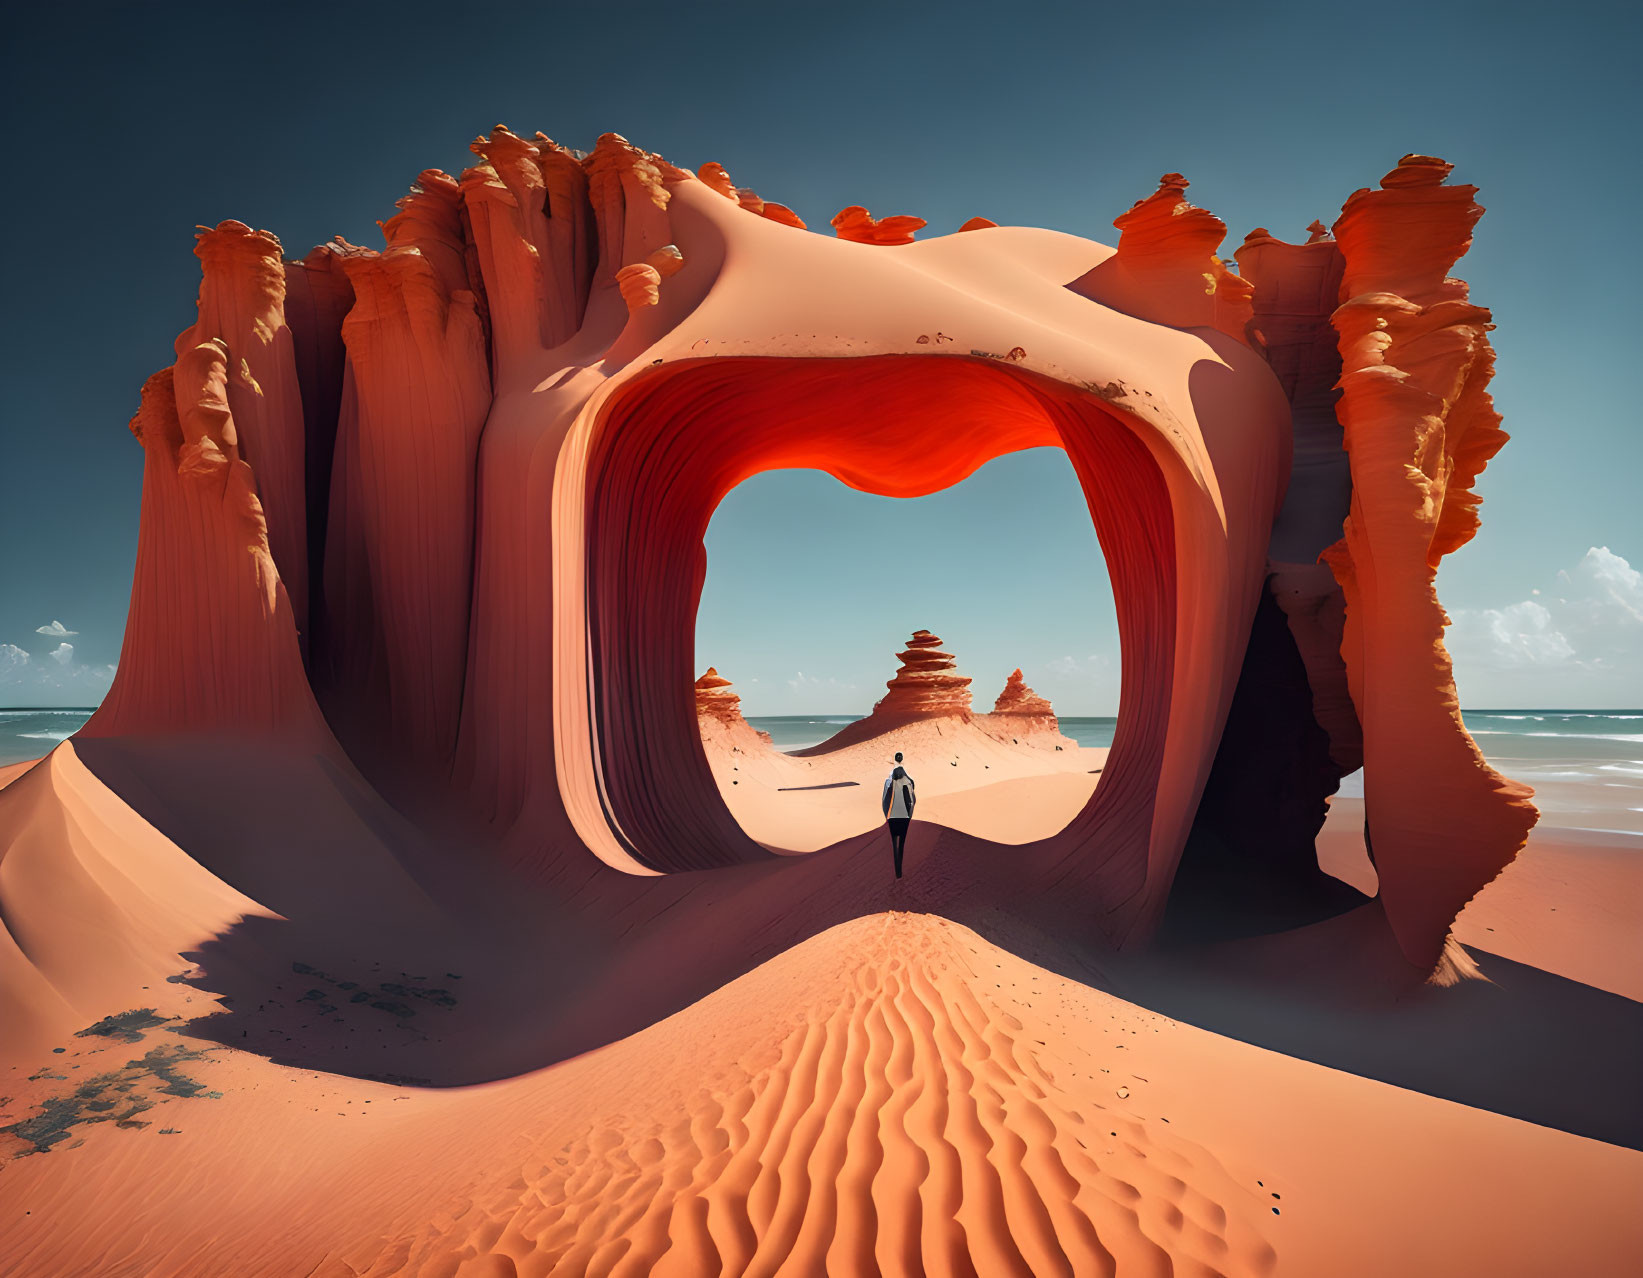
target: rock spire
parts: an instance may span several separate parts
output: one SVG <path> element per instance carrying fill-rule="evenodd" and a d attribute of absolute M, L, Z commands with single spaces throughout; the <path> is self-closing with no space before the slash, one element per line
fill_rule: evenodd
<path fill-rule="evenodd" d="M 732 682 L 717 673 L 716 667 L 710 667 L 695 683 L 695 696 L 698 718 L 710 718 L 728 725 L 743 721 L 739 707 L 740 697 L 731 691 Z"/>
<path fill-rule="evenodd" d="M 1053 711 L 1049 701 L 1035 693 L 1025 682 L 1022 669 L 1018 668 L 1011 673 L 995 702 L 992 714 L 1032 717 L 1053 717 Z"/>
<path fill-rule="evenodd" d="M 694 684 L 698 726 L 708 735 L 716 735 L 721 728 L 730 732 L 729 743 L 752 749 L 751 738 L 755 737 L 766 746 L 772 742 L 769 734 L 752 728 L 740 712 L 740 696 L 731 691 L 732 682 L 718 673 L 715 667 L 710 667 Z"/>
<path fill-rule="evenodd" d="M 887 694 L 875 705 L 873 713 L 903 716 L 968 715 L 971 707 L 970 678 L 956 674 L 956 660 L 952 654 L 941 651 L 941 639 L 927 630 L 919 630 L 912 635 L 907 648 L 898 654 L 902 664 L 887 685 Z"/>

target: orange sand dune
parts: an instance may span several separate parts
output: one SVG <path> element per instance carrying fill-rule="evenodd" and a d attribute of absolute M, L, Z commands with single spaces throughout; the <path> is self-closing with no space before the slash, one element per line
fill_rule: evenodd
<path fill-rule="evenodd" d="M 185 1066 L 221 1098 L 166 1101 L 140 1130 L 90 1127 L 77 1147 L 12 1162 L 0 1187 L 0 1211 L 15 1222 L 11 1273 L 292 1274 L 998 1274 L 1093 1273 L 1622 1275 L 1643 1234 L 1627 1206 L 1643 1188 L 1643 1156 L 1285 1058 L 1170 1021 L 1016 959 L 962 926 L 922 914 L 867 917 L 829 931 L 637 1036 L 533 1076 L 451 1092 L 429 1092 L 285 1069 L 233 1052 Z M 163 1032 L 100 1052 L 104 1062 L 142 1054 Z M 108 1066 L 78 1051 L 87 1072 Z"/>
<path fill-rule="evenodd" d="M 893 911 L 861 916 L 794 944 L 646 1029 L 558 1063 L 476 1086 L 441 1089 L 317 1072 L 232 1048 L 211 1023 L 258 1020 L 209 992 L 224 987 L 183 959 L 242 913 L 271 917 L 135 815 L 63 747 L 5 797 L 0 892 L 8 929 L 40 921 L 0 958 L 0 988 L 43 991 L 38 1006 L 5 1008 L 0 1193 L 7 1275 L 36 1278 L 75 1273 L 298 1275 L 1105 1273 L 1621 1275 L 1643 1241 L 1632 1204 L 1643 1189 L 1643 1154 L 1283 1056 L 1167 1018 L 1089 986 L 1097 971 L 1000 916 L 978 931 L 930 914 Z M 461 1024 L 468 1051 L 507 1017 L 535 1018 L 558 985 L 597 978 L 534 966 L 519 989 Z M 303 995 L 312 1021 L 368 1014 L 406 1036 L 447 1009 L 422 1005 L 411 1020 L 342 1006 L 327 1012 Z M 102 944 L 42 951 L 37 938 L 90 911 Z M 714 930 L 687 921 L 669 940 L 676 965 L 701 964 Z M 275 954 L 293 995 L 309 984 L 341 1003 L 335 977 Z M 848 852 L 786 860 L 787 873 L 863 873 Z M 336 890 L 377 854 L 332 854 Z M 603 986 L 636 994 L 648 967 L 628 965 Z M 948 853 L 926 846 L 909 867 L 929 877 Z M 360 917 L 360 940 L 388 944 L 383 922 Z M 1366 1032 L 1397 1036 L 1398 1020 L 1377 1014 Z M 445 984 L 498 979 L 476 967 Z M 1038 953 L 1077 980 L 1010 951 Z"/>
<path fill-rule="evenodd" d="M 0 766 L 0 790 L 31 769 L 40 760 L 29 760 Z"/>

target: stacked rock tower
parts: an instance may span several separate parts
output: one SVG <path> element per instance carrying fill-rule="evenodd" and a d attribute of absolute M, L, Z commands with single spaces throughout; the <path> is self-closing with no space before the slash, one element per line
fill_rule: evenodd
<path fill-rule="evenodd" d="M 894 716 L 969 715 L 971 706 L 970 678 L 956 674 L 956 657 L 941 650 L 942 639 L 927 630 L 918 630 L 911 636 L 906 649 L 897 654 L 902 664 L 887 685 L 887 694 L 874 706 L 873 714 Z"/>

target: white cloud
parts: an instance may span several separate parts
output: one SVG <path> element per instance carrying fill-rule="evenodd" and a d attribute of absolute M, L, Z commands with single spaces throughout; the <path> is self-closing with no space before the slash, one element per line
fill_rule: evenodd
<path fill-rule="evenodd" d="M 1463 690 L 1463 705 L 1630 705 L 1639 700 L 1643 685 L 1643 574 L 1607 547 L 1592 547 L 1572 569 L 1560 571 L 1548 589 L 1530 591 L 1530 598 L 1498 608 L 1455 610 L 1446 640 Z"/>
<path fill-rule="evenodd" d="M 36 627 L 36 633 L 54 637 L 71 636 L 79 632 L 65 628 L 61 622 L 54 619 L 50 624 Z"/>
<path fill-rule="evenodd" d="M 1603 547 L 1593 547 L 1571 573 L 1559 573 L 1559 584 L 1568 586 L 1571 598 L 1563 601 L 1581 623 L 1592 628 L 1601 628 L 1609 635 L 1617 636 L 1623 633 L 1635 637 L 1643 627 L 1643 572 L 1633 569 L 1627 560 Z"/>
<path fill-rule="evenodd" d="M 1574 658 L 1575 650 L 1567 636 L 1555 625 L 1550 610 L 1534 600 L 1527 600 L 1502 609 L 1456 610 L 1449 634 L 1448 645 L 1452 653 L 1500 670 L 1529 665 L 1556 666 Z"/>
<path fill-rule="evenodd" d="M 1079 678 L 1093 679 L 1105 677 L 1112 668 L 1112 659 L 1103 654 L 1095 653 L 1079 659 L 1069 655 L 1047 662 L 1047 669 L 1054 674 L 1066 679 Z M 1026 680 L 1030 684 L 1032 679 Z"/>
<path fill-rule="evenodd" d="M 842 682 L 834 678 L 822 679 L 797 672 L 793 678 L 785 681 L 789 689 L 796 694 L 806 694 L 820 692 L 855 692 L 859 690 L 856 684 Z M 754 679 L 748 682 L 758 682 Z"/>
<path fill-rule="evenodd" d="M 64 642 L 46 654 L 47 660 L 35 660 L 22 648 L 10 643 L 0 643 L 0 705 L 15 706 L 89 705 L 99 703 L 108 691 L 115 671 L 115 665 L 88 665 L 75 661 L 73 646 Z"/>

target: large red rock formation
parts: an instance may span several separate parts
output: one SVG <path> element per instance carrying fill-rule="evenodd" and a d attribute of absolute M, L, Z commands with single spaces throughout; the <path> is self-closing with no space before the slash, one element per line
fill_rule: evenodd
<path fill-rule="evenodd" d="M 132 596 L 117 679 L 85 733 L 209 731 L 231 725 L 239 732 L 280 736 L 324 733 L 302 666 L 297 609 L 276 561 L 268 516 L 247 452 L 235 406 L 251 421 L 291 535 L 281 539 L 293 579 L 305 581 L 307 561 L 302 505 L 302 433 L 296 394 L 270 399 L 260 386 L 294 388 L 291 342 L 279 316 L 284 291 L 269 279 L 269 254 L 278 266 L 278 241 L 231 222 L 201 234 L 198 253 L 204 270 L 200 321 L 177 338 L 177 363 L 149 377 L 130 428 L 145 453 L 142 511 Z M 251 373 L 253 358 L 264 376 Z"/>
<path fill-rule="evenodd" d="M 329 639 L 323 676 L 330 710 L 389 730 L 403 752 L 439 769 L 455 746 L 465 675 L 468 622 L 461 610 L 444 610 L 440 601 L 467 597 L 471 589 L 474 494 L 471 477 L 490 400 L 490 379 L 484 329 L 464 250 L 459 185 L 443 173 L 428 171 L 383 230 L 390 246 L 380 254 L 339 246 L 339 258 L 355 301 L 342 325 L 352 392 L 339 414 L 332 475 L 326 562 L 325 616 Z"/>
<path fill-rule="evenodd" d="M 906 648 L 897 654 L 901 663 L 892 679 L 887 682 L 887 694 L 874 705 L 873 714 L 895 717 L 928 717 L 942 715 L 968 715 L 971 705 L 970 678 L 956 674 L 956 658 L 941 650 L 941 639 L 927 630 L 918 630 L 912 635 Z"/>
<path fill-rule="evenodd" d="M 1435 963 L 1450 920 L 1521 848 L 1536 818 L 1530 791 L 1490 770 L 1463 725 L 1442 632 L 1448 620 L 1434 594 L 1437 563 L 1478 529 L 1476 477 L 1506 439 L 1486 389 L 1493 370 L 1489 312 L 1468 302 L 1466 284 L 1449 276 L 1482 212 L 1471 188 L 1442 185 L 1453 166 L 1430 157 L 1409 154 L 1376 190 L 1353 193 L 1331 233 L 1315 221 L 1305 245 L 1284 244 L 1261 229 L 1251 233 L 1236 256 L 1255 292 L 1251 334 L 1279 377 L 1291 404 L 1294 451 L 1290 485 L 1272 533 L 1267 587 L 1285 615 L 1310 686 L 1313 719 L 1326 732 L 1328 755 L 1341 774 L 1364 765 L 1368 837 L 1381 875 L 1381 901 L 1404 952 L 1419 965 Z M 1333 782 L 1298 758 L 1285 765 L 1307 788 L 1286 798 L 1310 811 L 1314 830 Z"/>
<path fill-rule="evenodd" d="M 1340 613 L 1312 577 L 1287 613 L 1340 765 L 1361 722 L 1371 826 L 1389 914 L 1410 957 L 1430 962 L 1459 903 L 1513 852 L 1529 809 L 1479 762 L 1455 716 L 1431 568 L 1476 526 L 1472 479 L 1500 437 L 1487 404 L 1487 319 L 1445 275 L 1475 218 L 1468 188 L 1441 187 L 1441 165 L 1415 161 L 1347 205 L 1333 246 L 1269 272 L 1267 247 L 1242 280 L 1215 256 L 1224 226 L 1186 201 L 1178 174 L 1121 218 L 1118 250 L 1069 235 L 1010 226 L 910 243 L 917 220 L 847 210 L 827 237 L 707 165 L 699 177 L 608 133 L 586 154 L 498 127 L 472 144 L 478 162 L 456 177 L 425 171 L 374 251 L 340 243 L 283 265 L 273 236 L 230 222 L 201 238 L 200 320 L 179 340 L 176 366 L 150 381 L 136 425 L 146 453 L 142 527 L 126 646 L 114 689 L 86 734 L 249 733 L 347 755 L 413 816 L 422 802 L 461 806 L 496 833 L 503 857 L 552 883 L 768 861 L 724 809 L 705 762 L 691 688 L 694 617 L 706 567 L 701 538 L 722 495 L 759 470 L 809 465 L 883 496 L 919 496 L 955 483 L 1001 452 L 1062 446 L 1082 483 L 1114 586 L 1124 668 L 1119 726 L 1101 786 L 1060 836 L 1012 852 L 1012 874 L 1059 923 L 1134 944 L 1155 928 L 1216 749 L 1269 563 L 1311 565 L 1344 494 L 1318 326 L 1338 252 L 1347 303 L 1338 310 L 1352 513 L 1331 563 L 1345 585 L 1344 656 L 1332 659 Z M 935 661 L 920 641 L 885 702 L 968 714 L 962 681 Z M 1267 277 L 1308 280 L 1297 296 L 1265 294 Z"/>
<path fill-rule="evenodd" d="M 1473 199 L 1476 187 L 1442 185 L 1453 166 L 1428 156 L 1409 155 L 1372 190 L 1357 191 L 1346 203 L 1334 229 L 1345 263 L 1341 304 L 1333 314 L 1342 360 L 1340 417 L 1351 462 L 1352 494 L 1343 537 L 1324 554 L 1346 594 L 1344 657 L 1353 699 L 1363 724 L 1365 804 L 1384 908 L 1402 947 L 1417 963 L 1435 960 L 1443 935 L 1459 910 L 1517 854 L 1538 817 L 1529 790 L 1490 769 L 1461 721 L 1452 670 L 1442 637 L 1448 619 L 1435 594 L 1435 576 L 1441 558 L 1471 539 L 1479 527 L 1477 477 L 1507 439 L 1487 389 L 1494 367 L 1489 311 L 1469 302 L 1467 286 L 1447 273 L 1466 249 L 1482 209 Z"/>

